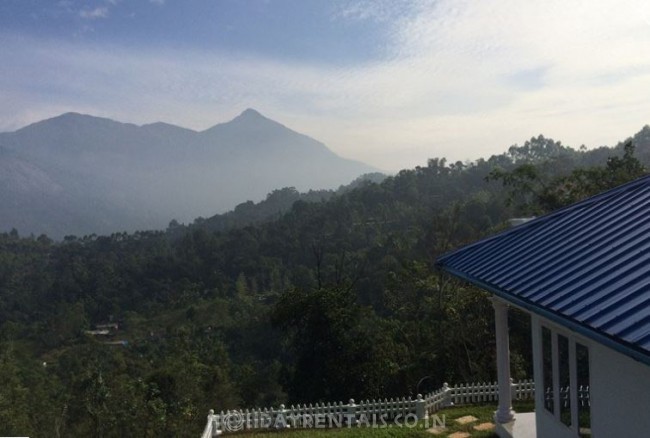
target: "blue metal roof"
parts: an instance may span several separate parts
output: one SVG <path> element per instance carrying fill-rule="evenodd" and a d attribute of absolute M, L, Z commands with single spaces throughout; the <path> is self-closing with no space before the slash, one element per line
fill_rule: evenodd
<path fill-rule="evenodd" d="M 442 269 L 489 291 L 513 303 L 545 317 L 650 365 L 650 175 L 457 250 L 440 257 L 436 263 Z"/>

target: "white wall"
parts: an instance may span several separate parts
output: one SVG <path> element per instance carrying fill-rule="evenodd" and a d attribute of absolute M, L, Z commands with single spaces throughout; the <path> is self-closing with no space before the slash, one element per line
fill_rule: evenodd
<path fill-rule="evenodd" d="M 591 423 L 594 438 L 621 437 L 645 437 L 650 436 L 650 366 L 641 363 L 599 344 L 592 342 L 590 346 L 590 371 Z"/>
<path fill-rule="evenodd" d="M 533 314 L 531 322 L 533 345 L 534 375 L 536 390 L 536 425 L 538 438 L 560 438 L 577 436 L 577 428 L 568 428 L 544 408 L 544 393 L 536 389 L 543 388 L 541 360 L 541 323 L 550 328 L 555 332 L 559 332 L 588 347 L 589 351 L 590 379 L 591 423 L 592 438 L 631 437 L 643 437 L 650 436 L 650 367 L 589 339 L 583 338 Z"/>
<path fill-rule="evenodd" d="M 557 328 L 552 324 L 535 315 L 531 315 L 531 323 L 535 388 L 536 388 L 535 395 L 536 431 L 538 438 L 576 438 L 577 432 L 571 429 L 562 423 L 557 419 L 544 407 L 544 391 L 539 389 L 544 388 L 542 375 L 542 360 L 541 323 L 554 329 Z"/>

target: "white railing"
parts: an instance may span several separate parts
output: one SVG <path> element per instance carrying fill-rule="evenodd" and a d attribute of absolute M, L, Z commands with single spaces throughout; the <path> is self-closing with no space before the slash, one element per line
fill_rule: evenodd
<path fill-rule="evenodd" d="M 351 398 L 347 404 L 340 402 L 303 405 L 293 405 L 288 408 L 281 404 L 278 409 L 272 408 L 222 411 L 216 415 L 211 409 L 202 438 L 210 438 L 220 434 L 224 431 L 231 431 L 255 429 L 291 427 L 312 427 L 313 421 L 321 419 L 327 427 L 339 427 L 353 423 L 361 418 L 372 418 L 393 419 L 399 416 L 403 418 L 409 416 L 416 419 L 423 419 L 445 407 L 459 405 L 494 402 L 498 401 L 498 386 L 496 382 L 461 384 L 451 387 L 446 383 L 439 389 L 423 396 L 419 394 L 416 399 L 409 398 L 376 400 L 368 400 L 357 403 Z M 515 383 L 511 380 L 512 400 L 534 400 L 534 380 L 523 380 Z M 588 396 L 588 387 L 581 397 Z"/>

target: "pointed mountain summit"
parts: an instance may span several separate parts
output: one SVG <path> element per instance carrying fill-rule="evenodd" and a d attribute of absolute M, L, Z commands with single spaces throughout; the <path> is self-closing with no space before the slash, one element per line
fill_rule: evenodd
<path fill-rule="evenodd" d="M 256 110 L 252 108 L 246 108 L 240 115 L 235 118 L 238 119 L 246 119 L 265 118 L 263 115 Z"/>
<path fill-rule="evenodd" d="M 77 113 L 68 113 L 32 124 L 13 132 L 0 133 L 0 144 L 7 152 L 0 155 L 0 169 L 10 161 L 25 163 L 21 172 L 6 173 L 21 181 L 4 181 L 0 193 L 0 232 L 18 225 L 21 233 L 47 233 L 58 239 L 66 234 L 105 233 L 127 230 L 164 228 L 172 218 L 186 223 L 200 216 L 206 217 L 225 211 L 246 200 L 258 201 L 274 189 L 293 187 L 300 190 L 336 188 L 376 169 L 361 163 L 340 157 L 316 140 L 293 130 L 249 108 L 233 119 L 200 132 L 160 122 L 140 126 Z M 36 175 L 43 184 L 31 185 L 25 183 L 25 175 Z M 33 209 L 35 200 L 40 200 L 41 209 Z M 57 187 L 57 191 L 45 190 L 46 186 Z"/>
<path fill-rule="evenodd" d="M 230 159 L 249 158 L 247 154 L 254 153 L 258 159 L 271 160 L 271 162 L 282 159 L 282 162 L 276 164 L 283 168 L 293 163 L 298 166 L 298 160 L 341 160 L 341 163 L 349 161 L 343 159 L 332 152 L 322 143 L 312 138 L 294 131 L 282 124 L 266 117 L 257 111 L 249 108 L 233 119 L 228 122 L 216 125 L 200 133 L 203 141 L 210 145 L 221 144 L 220 151 Z M 299 169 L 295 169 L 289 173 L 299 171 Z"/>
<path fill-rule="evenodd" d="M 258 131 L 266 129 L 288 129 L 283 125 L 266 117 L 254 109 L 248 108 L 231 120 L 227 122 L 217 124 L 201 132 L 201 134 L 210 135 L 215 132 L 222 132 L 228 130 L 238 131 L 245 130 L 251 130 Z"/>

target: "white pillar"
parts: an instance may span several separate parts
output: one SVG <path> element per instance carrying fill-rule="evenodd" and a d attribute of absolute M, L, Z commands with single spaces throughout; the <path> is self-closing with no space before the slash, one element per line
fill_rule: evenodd
<path fill-rule="evenodd" d="M 512 397 L 510 384 L 511 380 L 510 375 L 510 362 L 509 345 L 508 322 L 508 307 L 504 302 L 493 296 L 492 302 L 495 312 L 495 323 L 496 343 L 497 365 L 498 387 L 499 401 L 498 408 L 495 414 L 495 420 L 499 423 L 507 423 L 513 420 L 515 412 L 512 409 Z"/>

